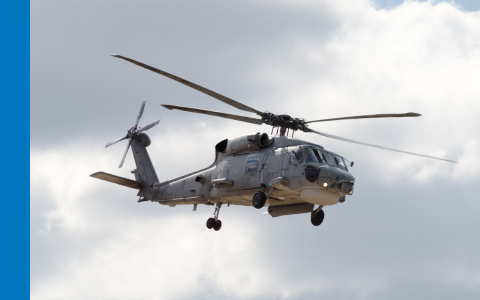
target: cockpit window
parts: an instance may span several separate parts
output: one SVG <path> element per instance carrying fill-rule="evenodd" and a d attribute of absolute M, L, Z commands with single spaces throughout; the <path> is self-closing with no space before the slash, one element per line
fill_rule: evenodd
<path fill-rule="evenodd" d="M 345 163 L 342 157 L 338 156 L 334 156 L 335 161 L 337 165 L 341 168 L 345 170 L 347 170 L 346 164 Z"/>
<path fill-rule="evenodd" d="M 320 155 L 319 154 L 318 150 L 314 149 L 313 150 L 313 151 L 318 161 L 318 162 L 322 162 L 322 159 Z"/>
<path fill-rule="evenodd" d="M 307 148 L 306 153 L 307 158 L 307 162 L 312 162 L 325 163 L 326 161 L 326 160 L 323 154 L 320 150 L 312 148 Z"/>
<path fill-rule="evenodd" d="M 317 156 L 317 159 L 320 161 L 318 162 L 325 163 L 326 163 L 326 160 L 322 152 L 322 151 L 315 149 L 314 151 Z"/>
<path fill-rule="evenodd" d="M 322 151 L 323 155 L 326 160 L 326 161 L 329 165 L 336 166 L 335 160 L 334 159 L 331 153 L 325 152 Z"/>
<path fill-rule="evenodd" d="M 316 155 L 313 148 L 307 148 L 306 151 L 306 162 L 315 162 L 319 163 L 318 156 L 318 152 Z"/>

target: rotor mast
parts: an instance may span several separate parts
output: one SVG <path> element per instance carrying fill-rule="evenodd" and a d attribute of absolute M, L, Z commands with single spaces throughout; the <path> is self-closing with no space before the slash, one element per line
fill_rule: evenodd
<path fill-rule="evenodd" d="M 292 137 L 295 130 L 299 130 L 308 132 L 308 128 L 306 125 L 306 121 L 302 119 L 293 118 L 289 115 L 283 114 L 285 115 L 277 115 L 267 112 L 265 112 L 262 117 L 263 123 L 270 125 L 279 129 L 279 135 L 284 136 L 288 135 L 288 130 L 292 130 Z"/>

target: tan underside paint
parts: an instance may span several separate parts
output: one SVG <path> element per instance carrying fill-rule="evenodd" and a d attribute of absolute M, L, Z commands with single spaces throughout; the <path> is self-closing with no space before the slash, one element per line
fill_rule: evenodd
<path fill-rule="evenodd" d="M 340 198 L 340 195 L 336 193 L 330 192 L 324 189 L 314 188 L 305 188 L 303 189 L 302 189 L 300 194 L 302 199 L 307 202 L 309 203 L 321 205 L 333 205 L 338 203 Z"/>

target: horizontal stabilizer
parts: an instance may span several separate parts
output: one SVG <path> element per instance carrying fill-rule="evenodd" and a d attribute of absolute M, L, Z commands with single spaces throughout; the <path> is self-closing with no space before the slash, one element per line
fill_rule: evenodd
<path fill-rule="evenodd" d="M 91 175 L 89 176 L 99 179 L 114 183 L 125 186 L 131 188 L 139 190 L 142 188 L 143 184 L 144 183 L 133 180 L 121 177 L 103 172 L 98 172 Z"/>

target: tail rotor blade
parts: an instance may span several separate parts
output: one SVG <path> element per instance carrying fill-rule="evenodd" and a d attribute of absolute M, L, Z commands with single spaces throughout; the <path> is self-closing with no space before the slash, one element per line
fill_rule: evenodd
<path fill-rule="evenodd" d="M 143 114 L 144 109 L 146 102 L 147 101 L 143 101 L 138 115 L 137 118 L 136 122 L 134 126 L 134 127 L 136 130 L 139 122 L 139 121 Z"/>
<path fill-rule="evenodd" d="M 158 123 L 159 125 L 160 120 L 160 119 L 152 123 L 145 126 L 137 131 L 137 133 L 138 133 L 149 130 L 151 128 L 157 125 Z"/>
<path fill-rule="evenodd" d="M 127 138 L 127 136 L 126 136 L 119 138 L 106 144 L 105 148 L 106 148 L 114 144 Z"/>
<path fill-rule="evenodd" d="M 132 139 L 129 139 L 126 150 L 123 156 L 120 164 L 118 168 L 121 168 L 122 167 L 127 154 L 129 149 L 132 142 Z"/>

